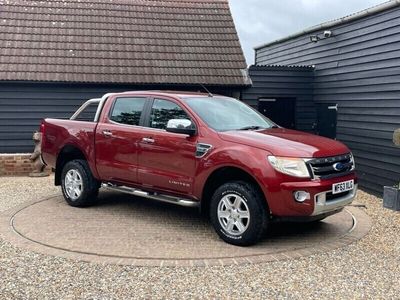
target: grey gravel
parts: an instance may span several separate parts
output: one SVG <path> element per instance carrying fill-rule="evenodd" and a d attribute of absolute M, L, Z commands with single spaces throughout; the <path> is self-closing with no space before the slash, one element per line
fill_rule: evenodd
<path fill-rule="evenodd" d="M 55 186 L 54 185 L 54 176 L 50 176 L 46 177 L 37 178 L 21 177 L 0 177 L 0 212 L 4 211 L 17 205 L 21 204 L 26 201 L 45 198 L 56 194 L 60 194 L 60 188 Z"/>
<path fill-rule="evenodd" d="M 22 250 L 0 240 L 0 299 L 118 299 L 141 298 L 236 298 L 295 299 L 400 299 L 400 213 L 382 208 L 382 200 L 363 192 L 358 193 L 357 202 L 366 206 L 365 210 L 374 223 L 370 233 L 360 241 L 337 250 L 304 258 L 254 265 L 199 268 L 155 268 L 109 265 L 100 265 L 44 255 Z M 53 178 L 14 178 L 2 177 L 0 185 L 0 212 L 26 201 L 59 193 L 59 189 L 52 186 Z"/>

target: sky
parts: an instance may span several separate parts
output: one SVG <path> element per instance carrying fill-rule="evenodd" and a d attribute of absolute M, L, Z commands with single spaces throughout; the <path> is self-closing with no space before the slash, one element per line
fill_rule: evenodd
<path fill-rule="evenodd" d="M 289 35 L 303 30 L 307 28 L 318 24 L 345 16 L 387 1 L 385 0 L 229 0 L 231 10 L 245 56 L 248 64 L 254 64 L 254 47 Z"/>

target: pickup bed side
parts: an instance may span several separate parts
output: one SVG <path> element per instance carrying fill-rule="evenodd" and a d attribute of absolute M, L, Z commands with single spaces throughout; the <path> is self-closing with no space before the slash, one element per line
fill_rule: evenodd
<path fill-rule="evenodd" d="M 55 185 L 61 185 L 61 172 L 65 163 L 74 159 L 82 159 L 86 160 L 94 177 L 99 179 L 98 176 L 95 161 L 95 131 L 98 123 L 93 122 L 85 122 L 72 120 L 44 119 L 41 127 L 43 137 L 42 144 L 42 158 L 45 163 L 55 169 Z"/>

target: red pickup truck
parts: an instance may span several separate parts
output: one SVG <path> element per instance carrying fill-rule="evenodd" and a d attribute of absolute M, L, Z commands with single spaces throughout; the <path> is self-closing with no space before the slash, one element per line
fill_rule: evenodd
<path fill-rule="evenodd" d="M 73 206 L 86 206 L 94 203 L 101 187 L 161 201 L 192 207 L 198 207 L 209 216 L 216 231 L 222 239 L 229 243 L 242 246 L 256 243 L 262 236 L 271 221 L 316 221 L 338 212 L 353 200 L 357 190 L 354 159 L 349 149 L 340 142 L 307 133 L 282 128 L 239 100 L 223 96 L 197 93 L 148 91 L 108 94 L 99 99 L 88 100 L 69 120 L 46 119 L 41 123 L 43 161 L 55 170 L 55 185 L 61 185 L 66 202 Z"/>

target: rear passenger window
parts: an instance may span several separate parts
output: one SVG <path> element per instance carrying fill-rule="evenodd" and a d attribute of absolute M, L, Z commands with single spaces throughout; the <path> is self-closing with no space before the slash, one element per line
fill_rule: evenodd
<path fill-rule="evenodd" d="M 155 99 L 152 107 L 150 119 L 150 127 L 155 128 L 162 129 L 166 129 L 167 124 L 169 120 L 174 119 L 186 119 L 190 120 L 190 118 L 184 110 L 178 105 L 171 101 L 159 99 Z"/>
<path fill-rule="evenodd" d="M 139 125 L 141 116 L 146 100 L 146 98 L 117 98 L 114 104 L 110 119 L 115 122 L 123 124 L 132 125 Z"/>

